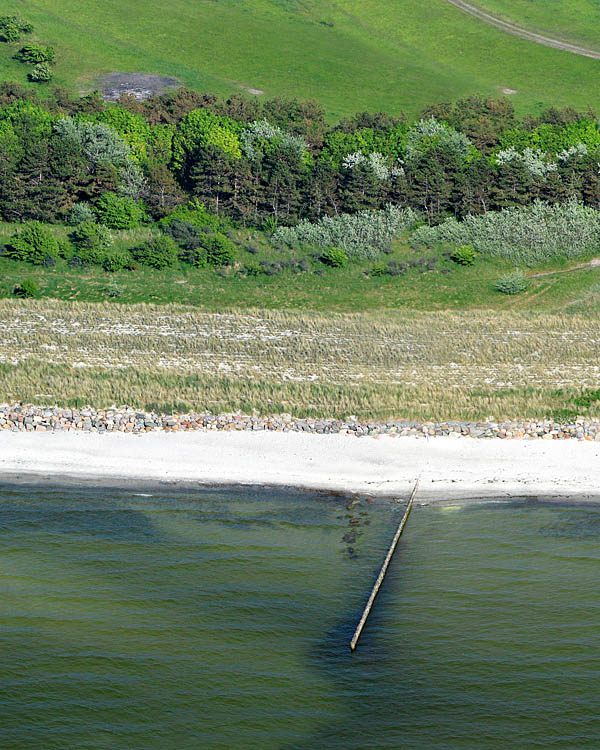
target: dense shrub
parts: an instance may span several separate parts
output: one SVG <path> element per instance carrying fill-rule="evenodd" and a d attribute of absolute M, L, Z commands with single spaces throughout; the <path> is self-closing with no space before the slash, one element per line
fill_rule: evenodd
<path fill-rule="evenodd" d="M 418 218 L 417 214 L 410 209 L 401 208 L 390 204 L 381 210 L 370 210 L 360 211 L 354 214 L 344 214 L 334 217 L 326 217 L 315 223 L 304 221 L 293 227 L 280 227 L 273 233 L 272 242 L 276 245 L 287 245 L 293 248 L 299 244 L 314 245 L 324 249 L 328 247 L 339 247 L 345 250 L 349 259 L 373 258 L 396 237 L 402 232 L 414 226 Z"/>
<path fill-rule="evenodd" d="M 174 222 L 181 221 L 200 227 L 206 227 L 213 231 L 219 231 L 227 226 L 227 222 L 221 218 L 209 212 L 201 202 L 194 200 L 185 205 L 177 207 L 174 211 L 159 222 L 160 226 L 166 231 L 169 226 Z"/>
<path fill-rule="evenodd" d="M 466 266 L 470 266 L 474 264 L 477 253 L 472 245 L 461 245 L 453 251 L 450 255 L 451 260 L 460 265 Z"/>
<path fill-rule="evenodd" d="M 516 270 L 500 278 L 495 285 L 496 290 L 502 293 L 512 295 L 518 294 L 527 290 L 529 286 L 528 282 L 522 271 L 516 268 Z"/>
<path fill-rule="evenodd" d="M 499 212 L 492 212 L 479 216 L 468 216 L 461 223 L 452 218 L 435 227 L 423 226 L 414 231 L 411 237 L 411 244 L 432 247 L 445 243 L 457 246 L 469 244 L 479 253 L 506 257 L 516 262 L 530 265 L 548 260 L 558 255 L 575 257 L 597 249 L 600 244 L 600 212 L 575 200 L 562 204 L 551 204 L 536 200 L 531 206 L 505 209 Z"/>
<path fill-rule="evenodd" d="M 98 201 L 95 208 L 97 214 L 100 221 L 109 228 L 118 230 L 125 229 L 129 229 L 138 226 L 142 220 L 144 215 L 143 211 L 138 203 L 130 197 L 122 195 L 118 195 L 113 192 L 107 192 L 102 195 Z"/>
<path fill-rule="evenodd" d="M 13 288 L 13 294 L 18 297 L 23 298 L 37 298 L 40 293 L 39 285 L 32 279 L 26 279 Z"/>
<path fill-rule="evenodd" d="M 54 49 L 50 46 L 42 45 L 38 43 L 28 43 L 21 48 L 14 56 L 17 60 L 26 63 L 36 64 L 41 63 L 53 63 L 55 55 Z"/>
<path fill-rule="evenodd" d="M 56 259 L 59 254 L 59 243 L 51 230 L 39 222 L 33 221 L 24 225 L 16 234 L 12 236 L 6 248 L 6 255 L 10 258 L 27 262 L 37 265 L 43 265 L 47 257 Z"/>
<path fill-rule="evenodd" d="M 112 235 L 109 229 L 105 226 L 94 221 L 89 220 L 83 222 L 75 227 L 71 233 L 70 237 L 76 249 L 75 251 L 76 256 L 89 263 L 101 263 L 106 255 L 105 249 L 111 245 L 113 241 Z"/>
<path fill-rule="evenodd" d="M 178 168 L 182 167 L 189 156 L 194 154 L 201 148 L 213 146 L 217 147 L 234 159 L 241 157 L 238 135 L 241 124 L 226 116 L 218 115 L 205 108 L 191 110 L 181 119 L 174 134 L 172 143 L 173 153 L 173 163 Z"/>
<path fill-rule="evenodd" d="M 263 272 L 262 267 L 257 263 L 248 263 L 244 265 L 244 272 L 246 276 L 253 277 L 260 276 Z"/>
<path fill-rule="evenodd" d="M 291 134 L 284 131 L 279 127 L 263 119 L 249 124 L 241 133 L 239 137 L 239 143 L 243 152 L 250 160 L 261 160 L 266 153 L 273 153 L 277 148 L 294 152 L 302 159 L 306 159 L 308 155 L 306 142 L 303 137 Z"/>
<path fill-rule="evenodd" d="M 337 247 L 330 247 L 325 249 L 320 258 L 323 263 L 335 268 L 341 268 L 347 265 L 348 261 L 348 257 L 346 252 L 344 249 Z"/>
<path fill-rule="evenodd" d="M 413 125 L 407 132 L 405 146 L 406 154 L 409 159 L 416 159 L 419 155 L 434 149 L 446 149 L 460 157 L 465 158 L 472 147 L 468 138 L 464 135 L 445 123 L 437 121 L 433 116 L 426 120 L 421 120 Z"/>
<path fill-rule="evenodd" d="M 217 267 L 229 265 L 235 260 L 235 246 L 228 238 L 220 234 L 216 234 L 207 238 L 204 244 L 206 255 L 206 261 L 209 265 Z"/>
<path fill-rule="evenodd" d="M 108 272 L 116 272 L 125 268 L 130 264 L 131 257 L 128 253 L 121 251 L 113 251 L 113 252 L 106 254 L 102 261 L 102 268 Z"/>
<path fill-rule="evenodd" d="M 187 250 L 193 250 L 201 246 L 207 234 L 208 227 L 202 227 L 183 219 L 175 218 L 171 222 L 164 225 L 164 231 L 168 234 L 183 248 Z"/>
<path fill-rule="evenodd" d="M 58 246 L 59 248 L 58 253 L 59 257 L 67 259 L 73 255 L 74 251 L 74 247 L 72 243 L 66 238 L 58 238 Z"/>
<path fill-rule="evenodd" d="M 387 276 L 396 276 L 405 274 L 407 271 L 407 264 L 403 262 L 399 264 L 396 260 L 391 260 L 386 263 L 381 262 L 374 265 L 370 272 L 370 276 L 376 277 Z"/>
<path fill-rule="evenodd" d="M 81 150 L 88 163 L 87 165 L 90 172 L 94 172 L 98 169 L 110 165 L 115 168 L 131 168 L 131 149 L 121 136 L 110 126 L 102 122 L 97 123 L 68 117 L 63 117 L 54 123 L 52 130 L 64 143 L 70 143 Z"/>
<path fill-rule="evenodd" d="M 142 264 L 158 269 L 174 266 L 178 259 L 178 247 L 174 240 L 169 236 L 163 234 L 153 238 L 143 246 L 132 250 L 133 257 Z"/>
<path fill-rule="evenodd" d="M 17 16 L 11 15 L 13 16 L 4 16 L 0 17 L 0 40 L 7 42 L 15 42 L 19 40 L 22 33 L 31 33 L 33 30 L 33 25 L 30 23 Z"/>
<path fill-rule="evenodd" d="M 73 203 L 73 206 L 67 217 L 67 223 L 72 226 L 77 226 L 77 225 L 87 221 L 95 221 L 96 216 L 90 204 L 84 201 Z"/>
<path fill-rule="evenodd" d="M 201 246 L 198 245 L 194 246 L 190 246 L 179 251 L 179 259 L 184 262 L 199 268 L 203 268 L 207 266 L 207 261 L 206 250 Z"/>
<path fill-rule="evenodd" d="M 50 81 L 53 75 L 52 71 L 48 63 L 37 63 L 34 67 L 28 74 L 28 79 L 32 82 L 46 82 Z"/>

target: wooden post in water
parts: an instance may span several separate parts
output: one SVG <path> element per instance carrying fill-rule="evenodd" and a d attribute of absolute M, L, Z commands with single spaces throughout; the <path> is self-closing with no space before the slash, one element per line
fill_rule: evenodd
<path fill-rule="evenodd" d="M 419 483 L 419 479 L 417 478 L 406 508 L 387 553 L 362 615 L 350 643 L 350 650 L 354 651 L 359 639 L 376 597 L 384 579 L 391 560 L 412 508 L 413 502 L 417 493 Z"/>

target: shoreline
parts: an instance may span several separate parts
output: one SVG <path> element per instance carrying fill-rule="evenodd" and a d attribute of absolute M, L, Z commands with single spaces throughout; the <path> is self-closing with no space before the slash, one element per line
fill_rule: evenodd
<path fill-rule="evenodd" d="M 466 437 L 481 439 L 524 440 L 571 440 L 600 442 L 600 419 L 578 417 L 569 422 L 560 423 L 550 419 L 538 420 L 532 419 L 496 421 L 491 417 L 482 422 L 448 420 L 441 422 L 421 422 L 398 419 L 385 421 L 361 420 L 353 416 L 344 419 L 307 417 L 302 418 L 284 414 L 259 417 L 240 414 L 220 414 L 202 413 L 172 414 L 138 411 L 130 407 L 112 407 L 108 409 L 47 407 L 40 406 L 0 404 L 0 431 L 19 432 L 64 432 L 144 434 L 150 432 L 195 432 L 200 431 L 217 432 L 292 432 L 318 434 L 335 434 L 359 437 L 384 435 L 436 437 L 449 436 L 453 438 Z"/>
<path fill-rule="evenodd" d="M 0 483 L 57 487 L 112 487 L 124 489 L 189 490 L 204 488 L 230 488 L 255 487 L 368 496 L 385 500 L 407 498 L 418 475 L 421 479 L 417 503 L 455 503 L 527 500 L 578 503 L 600 502 L 600 445 L 594 442 L 544 440 L 514 441 L 462 439 L 377 436 L 354 441 L 343 434 L 321 435 L 291 432 L 211 432 L 171 433 L 159 431 L 135 435 L 119 433 L 108 435 L 78 432 L 1 432 L 0 437 Z"/>

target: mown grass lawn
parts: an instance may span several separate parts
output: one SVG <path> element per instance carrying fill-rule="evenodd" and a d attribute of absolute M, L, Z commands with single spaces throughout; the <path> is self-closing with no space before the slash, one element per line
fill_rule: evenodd
<path fill-rule="evenodd" d="M 405 111 L 413 116 L 426 105 L 474 93 L 500 95 L 504 87 L 518 92 L 512 97 L 520 113 L 551 105 L 596 106 L 600 105 L 600 71 L 599 62 L 516 39 L 465 14 L 442 0 L 337 0 L 301 1 L 267 0 L 129 0 L 125 3 L 114 0 L 7 0 L 2 12 L 17 12 L 34 23 L 38 39 L 57 47 L 56 82 L 81 91 L 94 86 L 100 74 L 114 71 L 155 73 L 175 76 L 191 87 L 226 95 L 249 88 L 263 90 L 266 96 L 313 98 L 322 104 L 331 118 L 361 110 Z M 11 59 L 11 45 L 0 45 L 0 76 L 25 81 L 26 69 Z M 591 1 L 578 0 L 589 13 L 580 23 L 581 27 L 594 15 Z"/>

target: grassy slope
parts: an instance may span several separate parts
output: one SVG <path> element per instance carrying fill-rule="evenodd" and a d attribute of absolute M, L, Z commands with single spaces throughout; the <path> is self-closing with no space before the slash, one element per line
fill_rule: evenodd
<path fill-rule="evenodd" d="M 449 261 L 439 260 L 436 270 L 423 272 L 413 267 L 403 276 L 366 277 L 369 266 L 351 266 L 344 269 L 328 269 L 317 263 L 315 267 L 322 275 L 313 272 L 296 274 L 286 270 L 277 276 L 243 277 L 234 273 L 229 278 L 209 269 L 198 270 L 186 265 L 161 271 L 146 269 L 108 273 L 99 268 L 71 269 L 61 260 L 55 268 L 45 269 L 0 258 L 0 297 L 11 297 L 14 286 L 27 278 L 36 279 L 44 297 L 78 301 L 131 303 L 148 302 L 159 304 L 179 303 L 191 305 L 207 310 L 262 308 L 349 312 L 394 309 L 417 310 L 510 310 L 561 311 L 584 305 L 587 311 L 598 310 L 597 292 L 600 287 L 600 266 L 564 272 L 565 267 L 558 263 L 543 267 L 552 274 L 530 278 L 531 286 L 527 292 L 514 296 L 500 294 L 494 288 L 494 282 L 502 275 L 512 270 L 512 266 L 496 259 L 481 259 L 471 268 L 459 267 Z M 527 273 L 539 272 L 543 269 L 533 269 Z"/>
<path fill-rule="evenodd" d="M 268 96 L 281 95 L 318 99 L 332 117 L 363 109 L 404 110 L 413 115 L 429 103 L 476 92 L 498 95 L 504 87 L 518 90 L 513 100 L 520 111 L 533 110 L 543 105 L 600 106 L 599 63 L 516 39 L 469 17 L 441 0 L 318 0 L 170 0 L 167 4 L 158 0 L 89 0 L 85 4 L 74 0 L 8 0 L 5 10 L 19 12 L 35 24 L 37 37 L 55 45 L 59 53 L 55 81 L 80 88 L 93 83 L 99 74 L 112 71 L 140 71 L 175 75 L 190 86 L 227 95 L 245 86 L 264 90 Z M 25 70 L 10 59 L 10 50 L 4 45 L 0 51 L 0 76 L 23 79 Z"/>
<path fill-rule="evenodd" d="M 549 263 L 525 270 L 531 284 L 527 292 L 514 296 L 501 294 L 495 290 L 495 281 L 515 268 L 512 263 L 500 258 L 479 256 L 472 267 L 458 266 L 440 252 L 412 249 L 402 240 L 395 241 L 389 255 L 381 254 L 377 262 L 395 261 L 409 266 L 405 275 L 370 276 L 375 261 L 352 263 L 342 269 L 332 269 L 302 252 L 276 249 L 270 245 L 267 235 L 256 230 L 236 230 L 232 236 L 236 246 L 236 269 L 198 269 L 186 264 L 159 271 L 141 266 L 137 270 L 108 273 L 99 267 L 73 268 L 61 259 L 54 268 L 38 267 L 0 257 L 0 298 L 12 298 L 15 285 L 30 277 L 36 281 L 43 297 L 84 302 L 184 304 L 210 311 L 257 308 L 349 312 L 398 309 L 411 310 L 570 311 L 574 308 L 587 312 L 600 311 L 600 265 L 576 268 L 593 257 L 574 260 L 558 258 Z M 238 269 L 262 262 L 279 262 L 302 257 L 309 261 L 309 272 L 295 273 L 287 268 L 273 276 L 245 277 Z M 147 240 L 149 228 L 141 228 L 114 233 L 114 248 L 126 251 Z M 14 224 L 0 223 L 0 246 L 8 241 L 18 227 Z M 58 237 L 66 237 L 68 227 L 48 225 Z M 427 270 L 416 263 L 435 259 L 434 270 Z M 253 254 L 247 249 L 249 244 L 258 250 Z"/>
<path fill-rule="evenodd" d="M 505 20 L 515 23 L 523 27 L 547 33 L 559 39 L 588 45 L 595 49 L 600 49 L 600 4 L 595 0 L 544 0 L 540 3 L 529 0 L 477 0 L 474 4 Z"/>

